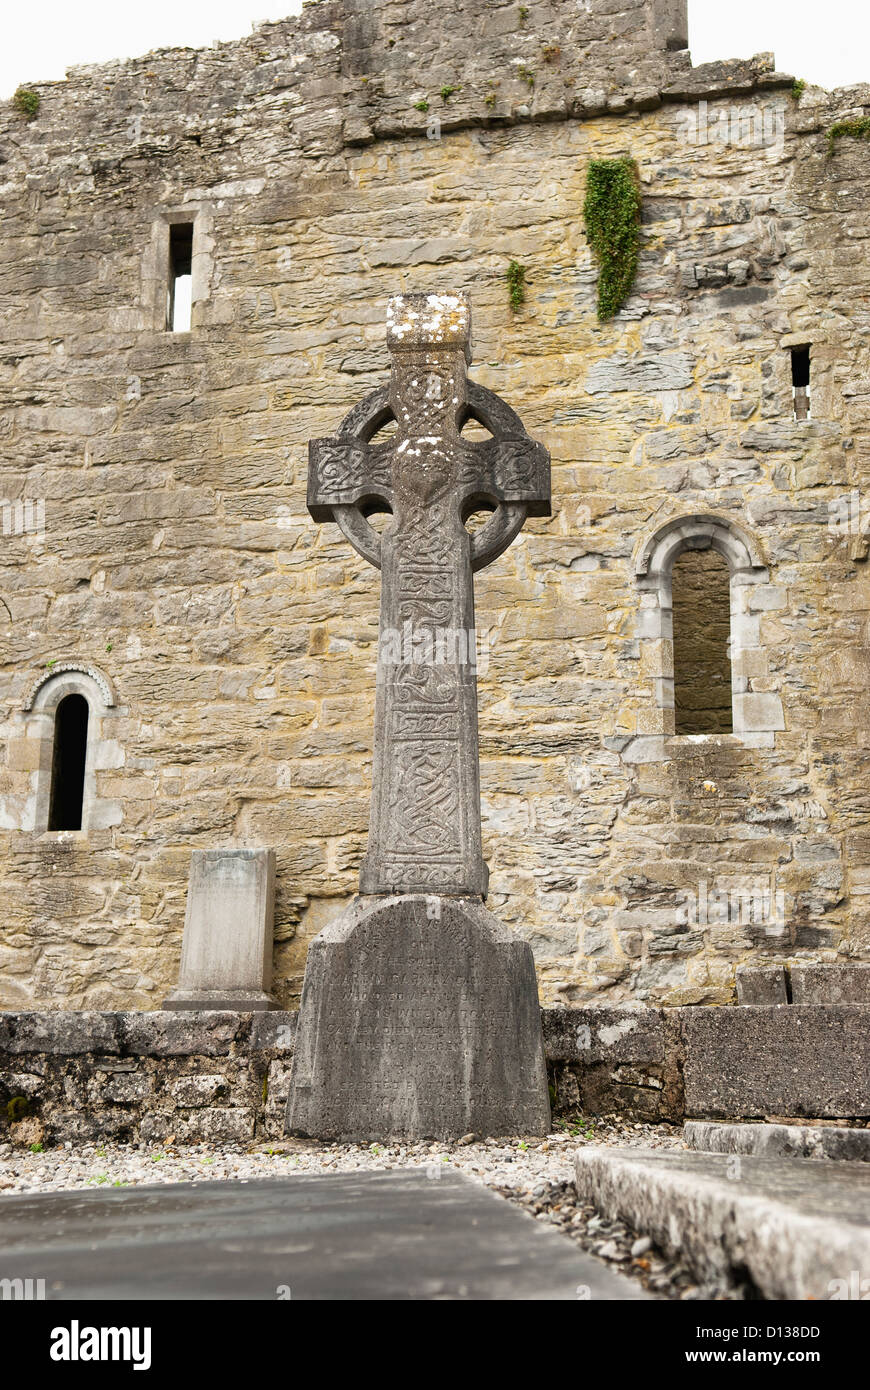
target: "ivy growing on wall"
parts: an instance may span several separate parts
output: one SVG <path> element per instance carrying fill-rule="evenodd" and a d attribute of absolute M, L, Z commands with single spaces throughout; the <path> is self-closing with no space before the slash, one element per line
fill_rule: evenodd
<path fill-rule="evenodd" d="M 509 300 L 512 310 L 517 312 L 525 301 L 525 281 L 526 269 L 515 260 L 510 261 L 506 275 L 506 279 L 508 284 Z"/>
<path fill-rule="evenodd" d="M 28 120 L 32 120 L 38 112 L 40 107 L 40 97 L 36 91 L 20 86 L 15 92 L 12 99 L 15 107 L 21 115 L 25 116 Z"/>
<path fill-rule="evenodd" d="M 586 234 L 599 266 L 598 297 L 598 318 L 603 321 L 612 318 L 625 303 L 635 278 L 639 252 L 641 197 L 637 163 L 628 156 L 619 159 L 593 160 L 588 167 L 584 213 Z"/>

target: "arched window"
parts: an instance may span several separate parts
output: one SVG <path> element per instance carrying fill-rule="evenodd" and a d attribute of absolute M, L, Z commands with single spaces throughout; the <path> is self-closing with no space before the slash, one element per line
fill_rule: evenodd
<path fill-rule="evenodd" d="M 706 550 L 686 549 L 674 561 L 672 578 L 675 735 L 731 733 L 733 729 L 730 636 L 731 623 L 730 574 L 727 561 L 719 552 L 711 548 Z"/>
<path fill-rule="evenodd" d="M 65 696 L 58 705 L 55 713 L 48 831 L 76 831 L 82 829 L 88 737 L 89 706 L 84 694 L 72 693 Z"/>
<path fill-rule="evenodd" d="M 654 762 L 668 759 L 668 737 L 736 735 L 746 746 L 773 747 L 775 732 L 785 728 L 781 699 L 770 687 L 770 672 L 762 635 L 763 615 L 786 605 L 786 592 L 771 583 L 758 544 L 742 526 L 730 519 L 695 514 L 672 518 L 645 538 L 636 554 L 635 571 L 640 598 L 637 633 L 641 643 L 642 671 L 651 681 L 654 709 L 644 711 L 637 733 L 620 752 L 624 762 Z"/>
<path fill-rule="evenodd" d="M 13 716 L 10 740 L 21 744 L 11 761 L 22 771 L 0 791 L 0 826 L 43 834 L 73 832 L 88 834 L 122 823 L 124 806 L 109 793 L 113 770 L 124 766 L 125 751 L 115 734 L 125 710 L 117 706 L 111 683 L 101 670 L 87 662 L 56 661 L 40 672 L 23 697 L 21 713 Z"/>

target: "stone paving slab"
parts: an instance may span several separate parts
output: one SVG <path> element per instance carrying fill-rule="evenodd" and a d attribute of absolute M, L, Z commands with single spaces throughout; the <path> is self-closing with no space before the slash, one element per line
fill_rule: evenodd
<path fill-rule="evenodd" d="M 760 1123 L 754 1124 L 732 1124 L 711 1122 L 689 1121 L 684 1126 L 684 1140 L 690 1148 L 697 1151 L 744 1155 L 765 1155 L 771 1157 L 793 1157 L 870 1162 L 870 1129 L 841 1127 L 832 1125 L 809 1125 Z"/>
<path fill-rule="evenodd" d="M 640 1285 L 616 1273 L 496 1194 L 460 1175 L 398 1172 L 316 1175 L 250 1182 L 211 1182 L 120 1190 L 7 1196 L 0 1199 L 0 1278 L 45 1278 L 49 1300 L 145 1299 L 218 1299 L 275 1300 L 281 1287 L 295 1300 L 648 1300 Z"/>
<path fill-rule="evenodd" d="M 620 1219 L 651 1238 L 668 1253 L 680 1252 L 694 1273 L 701 1279 L 725 1279 L 736 1284 L 751 1279 L 765 1298 L 830 1300 L 840 1289 L 870 1279 L 870 1169 L 864 1165 L 820 1160 L 645 1150 L 624 1150 L 591 1146 L 578 1151 L 575 1160 L 578 1195 L 593 1202 L 608 1219 Z"/>

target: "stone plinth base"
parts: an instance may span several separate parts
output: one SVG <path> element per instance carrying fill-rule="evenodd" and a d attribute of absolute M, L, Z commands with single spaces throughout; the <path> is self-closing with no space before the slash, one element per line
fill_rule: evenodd
<path fill-rule="evenodd" d="M 287 1131 L 319 1138 L 350 1140 L 453 1138 L 472 1132 L 480 1136 L 548 1133 L 550 1115 L 538 995 L 531 949 L 475 900 L 411 895 L 390 898 L 361 897 L 310 943 L 287 1113 Z"/>
<path fill-rule="evenodd" d="M 163 1010 L 168 1011 L 193 1010 L 198 1011 L 245 1012 L 259 1012 L 269 1010 L 277 1010 L 281 1007 L 269 994 L 258 990 L 227 989 L 219 990 L 188 990 L 176 989 L 165 1000 L 162 1005 Z"/>

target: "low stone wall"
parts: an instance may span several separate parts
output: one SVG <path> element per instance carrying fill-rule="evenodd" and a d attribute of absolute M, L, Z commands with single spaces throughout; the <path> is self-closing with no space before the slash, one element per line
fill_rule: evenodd
<path fill-rule="evenodd" d="M 107 1140 L 144 1142 L 251 1141 L 282 1136 L 297 1015 L 291 1012 L 248 1014 L 217 1012 L 89 1013 L 89 1012 L 0 1013 L 0 1138 L 21 1145 Z M 870 1117 L 870 1004 L 790 1005 L 743 1008 L 693 1007 L 670 1009 L 636 1007 L 544 1009 L 542 1015 L 554 1113 L 615 1114 L 646 1121 L 678 1123 L 684 1119 L 821 1118 L 862 1122 Z"/>
<path fill-rule="evenodd" d="M 544 1038 L 555 1114 L 578 1109 L 585 1114 L 618 1113 L 637 1120 L 678 1122 L 683 1119 L 682 1042 L 679 1021 L 681 1010 L 623 1007 L 543 1009 Z"/>
<path fill-rule="evenodd" d="M 296 1019 L 296 1013 L 153 1012 L 147 1013 L 46 1012 L 0 1014 L 0 1136 L 21 1145 L 102 1139 L 147 1142 L 245 1141 L 282 1134 Z"/>

